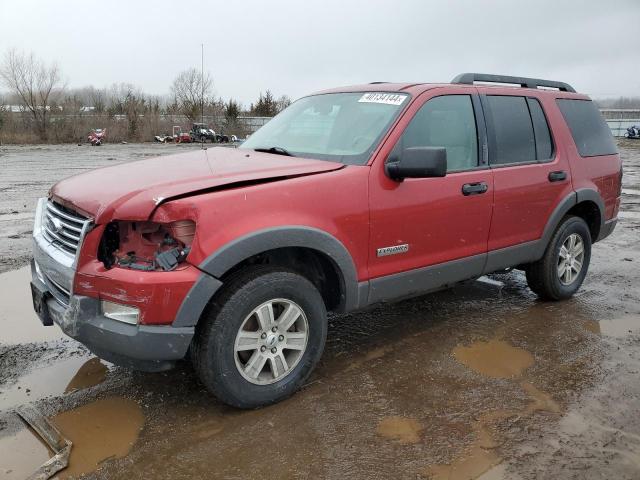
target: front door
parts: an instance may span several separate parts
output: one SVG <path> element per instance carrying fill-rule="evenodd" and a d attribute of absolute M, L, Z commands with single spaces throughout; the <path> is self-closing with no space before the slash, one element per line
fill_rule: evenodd
<path fill-rule="evenodd" d="M 373 163 L 370 178 L 370 219 L 371 223 L 369 273 L 372 278 L 370 300 L 374 301 L 399 295 L 428 290 L 443 284 L 472 277 L 481 273 L 486 256 L 494 190 L 492 172 L 487 167 L 484 155 L 484 128 L 475 89 L 469 88 L 466 94 L 435 95 L 427 91 L 404 115 L 411 120 L 401 121 L 394 132 L 397 140 L 389 149 L 385 159 L 383 150 Z M 405 179 L 401 182 L 391 180 L 384 172 L 384 163 L 401 153 L 403 148 L 429 146 L 445 147 L 447 154 L 447 176 L 440 178 Z M 379 289 L 391 288 L 388 294 Z M 432 265 L 435 269 L 423 269 Z"/>

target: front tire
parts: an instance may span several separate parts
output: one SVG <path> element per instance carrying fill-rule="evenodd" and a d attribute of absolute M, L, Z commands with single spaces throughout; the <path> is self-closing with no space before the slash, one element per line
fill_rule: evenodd
<path fill-rule="evenodd" d="M 224 403 L 240 408 L 255 408 L 275 403 L 289 397 L 303 385 L 319 361 L 325 344 L 327 329 L 326 309 L 318 289 L 306 278 L 296 273 L 267 267 L 255 267 L 233 276 L 198 326 L 192 346 L 193 364 L 203 384 Z"/>
<path fill-rule="evenodd" d="M 591 234 L 585 221 L 581 217 L 569 216 L 564 219 L 555 232 L 548 246 L 542 259 L 529 265 L 525 271 L 528 284 L 531 290 L 542 298 L 550 300 L 561 300 L 569 298 L 574 295 L 583 282 L 589 267 L 591 251 Z"/>

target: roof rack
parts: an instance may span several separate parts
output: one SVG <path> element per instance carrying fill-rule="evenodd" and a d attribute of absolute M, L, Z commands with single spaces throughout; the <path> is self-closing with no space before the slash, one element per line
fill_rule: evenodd
<path fill-rule="evenodd" d="M 450 83 L 468 84 L 472 85 L 476 82 L 498 83 L 513 84 L 518 84 L 522 87 L 527 88 L 532 88 L 545 87 L 556 88 L 561 91 L 571 92 L 575 93 L 575 89 L 567 83 L 562 82 L 522 77 L 475 73 L 463 73 L 456 76 Z"/>

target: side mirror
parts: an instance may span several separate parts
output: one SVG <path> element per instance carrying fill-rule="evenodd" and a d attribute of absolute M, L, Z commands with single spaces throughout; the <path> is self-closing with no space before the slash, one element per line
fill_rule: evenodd
<path fill-rule="evenodd" d="M 385 172 L 392 180 L 401 181 L 407 178 L 415 178 L 442 177 L 446 176 L 447 167 L 446 148 L 442 147 L 412 147 L 403 149 L 399 158 L 393 158 L 385 164 Z"/>

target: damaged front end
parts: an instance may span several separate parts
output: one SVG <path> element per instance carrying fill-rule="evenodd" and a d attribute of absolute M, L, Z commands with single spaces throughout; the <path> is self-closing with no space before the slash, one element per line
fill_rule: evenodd
<path fill-rule="evenodd" d="M 144 271 L 172 271 L 185 261 L 189 253 L 195 236 L 196 224 L 191 220 L 180 220 L 169 223 L 160 223 L 148 221 L 112 221 L 105 228 L 98 250 L 98 258 L 108 270 L 115 267 Z"/>

